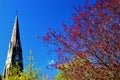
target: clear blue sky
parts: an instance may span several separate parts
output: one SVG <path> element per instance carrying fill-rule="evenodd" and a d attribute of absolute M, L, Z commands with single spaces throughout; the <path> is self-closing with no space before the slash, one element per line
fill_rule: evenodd
<path fill-rule="evenodd" d="M 56 73 L 56 71 L 52 71 L 47 70 L 45 66 L 49 64 L 50 61 L 55 59 L 56 58 L 52 55 L 48 55 L 48 48 L 45 47 L 43 42 L 35 38 L 36 35 L 43 36 L 48 31 L 48 27 L 51 27 L 61 31 L 62 27 L 62 23 L 63 21 L 68 24 L 71 22 L 72 14 L 76 11 L 73 9 L 73 5 L 80 5 L 80 6 L 84 4 L 85 0 L 0 0 L 0 73 L 3 73 L 3 70 L 7 54 L 8 50 L 8 48 L 11 37 L 13 26 L 16 14 L 16 10 L 18 10 L 18 15 L 20 31 L 21 41 L 23 52 L 24 65 L 25 65 L 27 58 L 27 57 L 29 54 L 29 50 L 32 50 L 32 52 L 35 58 L 36 63 L 35 66 L 41 68 L 42 72 L 51 76 L 54 76 Z"/>

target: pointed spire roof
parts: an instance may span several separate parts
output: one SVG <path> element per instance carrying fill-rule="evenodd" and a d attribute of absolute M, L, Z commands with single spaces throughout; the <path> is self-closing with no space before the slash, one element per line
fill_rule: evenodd
<path fill-rule="evenodd" d="M 11 41 L 14 47 L 17 43 L 20 47 L 21 46 L 20 41 L 19 26 L 18 20 L 18 16 L 16 16 L 13 29 L 11 40 Z"/>
<path fill-rule="evenodd" d="M 12 65 L 15 65 L 16 67 L 16 61 L 20 67 L 20 71 L 22 71 L 23 67 L 23 62 L 22 53 L 22 49 L 20 41 L 19 25 L 18 20 L 18 16 L 16 16 L 14 24 L 13 29 L 11 40 L 9 46 L 8 53 L 5 66 L 4 73 L 4 78 L 7 78 L 8 77 L 10 73 L 10 69 Z"/>

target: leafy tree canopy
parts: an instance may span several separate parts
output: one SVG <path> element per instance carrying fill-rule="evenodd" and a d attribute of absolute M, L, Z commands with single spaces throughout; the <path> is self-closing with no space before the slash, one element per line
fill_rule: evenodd
<path fill-rule="evenodd" d="M 95 80 L 119 80 L 120 76 L 120 29 L 120 1 L 118 0 L 96 0 L 96 4 L 92 5 L 88 5 L 90 4 L 86 3 L 90 1 L 88 0 L 87 1 L 83 8 L 84 10 L 81 9 L 81 7 L 76 8 L 77 13 L 72 16 L 72 21 L 70 25 L 63 24 L 63 26 L 64 32 L 57 32 L 57 31 L 53 29 L 49 29 L 49 30 L 43 38 L 47 45 L 51 44 L 55 46 L 56 46 L 55 52 L 57 53 L 58 59 L 57 61 L 56 59 L 56 63 L 51 65 L 52 66 L 59 69 L 63 71 L 65 76 L 69 76 L 72 80 Z M 72 67 L 66 71 L 66 70 L 65 66 L 64 68 L 61 68 L 70 62 L 71 62 L 75 65 L 72 65 Z M 75 75 L 77 77 L 71 77 L 71 75 Z M 81 63 L 81 60 L 85 61 L 83 62 L 85 63 Z M 75 61 L 79 61 L 80 60 L 79 64 Z M 62 67 L 59 66 L 62 65 Z M 76 62 L 75 64 L 73 63 Z"/>

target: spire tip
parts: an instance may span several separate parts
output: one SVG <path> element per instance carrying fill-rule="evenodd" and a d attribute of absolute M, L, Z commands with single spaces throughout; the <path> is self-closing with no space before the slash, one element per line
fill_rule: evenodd
<path fill-rule="evenodd" d="M 18 10 L 16 10 L 16 14 L 18 17 Z"/>

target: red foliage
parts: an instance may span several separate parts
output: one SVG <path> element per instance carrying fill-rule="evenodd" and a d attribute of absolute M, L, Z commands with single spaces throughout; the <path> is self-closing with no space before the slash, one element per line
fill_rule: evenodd
<path fill-rule="evenodd" d="M 120 1 L 118 0 L 96 0 L 96 4 L 91 6 L 90 6 L 87 4 L 85 4 L 84 11 L 78 8 L 77 12 L 78 13 L 73 16 L 73 22 L 71 26 L 69 26 L 63 25 L 64 29 L 64 33 L 56 33 L 56 31 L 54 30 L 50 30 L 44 38 L 44 41 L 48 43 L 47 44 L 51 43 L 59 47 L 57 51 L 58 55 L 58 62 L 53 66 L 63 65 L 70 62 L 71 61 L 82 59 L 85 60 L 85 64 L 81 66 L 81 63 L 75 65 L 74 62 L 70 70 L 68 68 L 67 70 L 67 74 L 65 75 L 69 75 L 68 73 L 74 72 L 75 75 L 77 79 L 78 80 L 82 79 L 83 80 L 88 80 L 91 78 L 97 80 L 109 80 L 107 79 L 115 80 L 119 80 L 120 76 L 120 31 Z M 60 66 L 56 68 L 63 70 L 63 71 L 67 69 L 63 68 L 65 67 L 61 68 Z M 88 78 L 85 74 L 85 71 L 89 75 Z M 74 79 L 75 79 L 75 77 L 71 78 Z M 69 56 L 69 58 L 65 58 Z"/>

